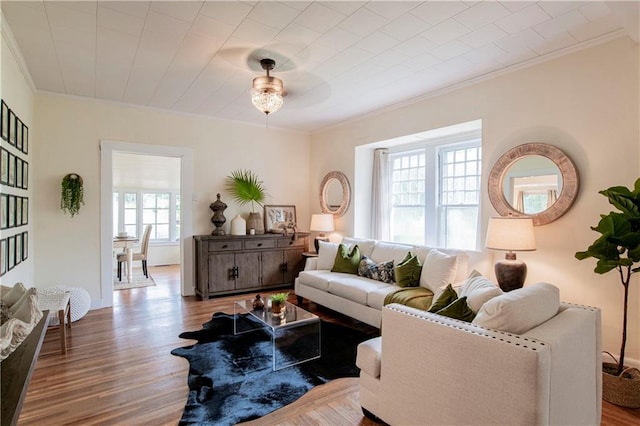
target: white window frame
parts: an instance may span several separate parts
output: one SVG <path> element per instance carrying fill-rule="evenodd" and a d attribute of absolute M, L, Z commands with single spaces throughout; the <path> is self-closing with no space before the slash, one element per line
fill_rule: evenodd
<path fill-rule="evenodd" d="M 141 239 L 144 231 L 143 218 L 143 198 L 144 194 L 157 194 L 170 193 L 169 221 L 169 238 L 153 238 L 153 232 L 149 242 L 150 245 L 171 245 L 178 244 L 180 236 L 177 229 L 176 198 L 180 193 L 174 190 L 157 190 L 133 189 L 113 188 L 113 194 L 118 193 L 118 228 L 117 232 L 124 232 L 124 204 L 123 202 L 125 193 L 136 193 L 136 236 Z"/>
<path fill-rule="evenodd" d="M 481 135 L 480 129 L 443 137 L 440 137 L 409 144 L 399 145 L 389 149 L 389 186 L 392 192 L 393 159 L 399 156 L 420 150 L 424 150 L 425 156 L 425 217 L 423 244 L 429 246 L 446 248 L 446 242 L 444 235 L 442 209 L 440 202 L 440 190 L 442 182 L 442 177 L 440 171 L 441 164 L 439 157 L 441 151 L 451 149 L 459 149 L 471 147 L 480 147 L 480 156 L 482 152 Z M 472 249 L 478 249 L 480 242 L 481 192 L 482 178 L 480 170 L 480 181 L 478 187 L 478 204 L 476 204 L 478 221 L 476 225 L 476 239 L 473 243 Z M 389 233 L 392 240 L 393 240 L 393 233 Z M 480 169 L 482 163 L 480 158 Z M 464 205 L 471 207 L 475 205 Z"/>

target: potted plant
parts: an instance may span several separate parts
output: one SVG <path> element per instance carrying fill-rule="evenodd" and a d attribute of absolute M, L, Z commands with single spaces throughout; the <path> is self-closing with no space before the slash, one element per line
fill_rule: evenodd
<path fill-rule="evenodd" d="M 601 274 L 614 270 L 618 272 L 624 290 L 622 340 L 619 359 L 616 363 L 603 363 L 603 398 L 607 401 L 617 405 L 633 408 L 640 408 L 640 371 L 636 368 L 628 368 L 624 365 L 627 330 L 629 286 L 631 275 L 640 271 L 640 205 L 640 179 L 637 179 L 632 190 L 622 186 L 615 186 L 599 192 L 608 198 L 610 204 L 616 207 L 619 211 L 602 215 L 598 225 L 591 229 L 601 234 L 587 250 L 575 254 L 576 259 L 582 260 L 592 257 L 598 259 L 594 272 Z"/>
<path fill-rule="evenodd" d="M 276 293 L 269 296 L 269 298 L 271 301 L 271 311 L 274 316 L 280 316 L 284 315 L 285 309 L 285 303 L 288 297 L 288 293 Z"/>
<path fill-rule="evenodd" d="M 255 212 L 255 204 L 262 207 L 267 195 L 266 190 L 263 185 L 263 182 L 258 179 L 256 174 L 248 170 L 234 170 L 226 179 L 226 189 L 233 199 L 241 205 L 250 203 L 252 211 L 250 214 L 246 225 L 247 231 L 254 229 L 256 234 L 264 234 L 264 224 L 260 212 Z"/>
<path fill-rule="evenodd" d="M 61 204 L 60 204 L 62 211 L 71 215 L 71 217 L 79 213 L 80 205 L 84 205 L 83 197 L 84 193 L 83 186 L 83 181 L 82 177 L 75 173 L 65 175 L 61 184 Z"/>

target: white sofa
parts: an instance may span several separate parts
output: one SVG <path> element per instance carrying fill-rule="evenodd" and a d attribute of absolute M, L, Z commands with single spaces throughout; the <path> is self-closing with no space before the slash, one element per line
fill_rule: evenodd
<path fill-rule="evenodd" d="M 382 306 L 386 295 L 401 288 L 394 284 L 389 284 L 355 275 L 335 272 L 331 272 L 338 243 L 330 244 L 321 242 L 318 258 L 308 258 L 304 269 L 295 280 L 295 293 L 300 301 L 305 298 L 324 306 L 371 325 L 380 328 Z M 346 238 L 341 242 L 350 247 L 357 244 L 361 252 L 377 263 L 393 260 L 398 264 L 410 250 L 417 255 L 423 265 L 432 248 L 424 246 L 385 242 L 367 239 Z M 443 249 L 436 250 L 449 255 L 455 255 L 457 259 L 453 281 L 459 283 L 465 280 L 469 272 L 474 269 L 485 274 L 491 268 L 490 257 L 487 253 L 471 251 Z M 429 270 L 423 266 L 421 281 L 428 278 Z"/>
<path fill-rule="evenodd" d="M 358 348 L 357 365 L 360 369 L 360 403 L 366 415 L 373 415 L 391 425 L 467 424 L 482 425 L 598 425 L 601 417 L 601 370 L 600 309 L 557 303 L 558 312 L 546 321 L 521 334 L 493 330 L 397 304 L 386 305 L 382 311 L 382 336 L 362 343 Z"/>

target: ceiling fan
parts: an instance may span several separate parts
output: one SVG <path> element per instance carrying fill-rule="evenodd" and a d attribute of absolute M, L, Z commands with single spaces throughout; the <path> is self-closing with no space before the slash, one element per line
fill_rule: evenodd
<path fill-rule="evenodd" d="M 259 60 L 262 69 L 266 71 L 266 75 L 255 77 L 252 84 L 251 97 L 252 104 L 259 110 L 267 115 L 278 111 L 284 103 L 284 96 L 286 96 L 283 81 L 276 77 L 270 76 L 270 71 L 274 69 L 276 64 L 275 60 L 268 58 L 264 58 Z"/>

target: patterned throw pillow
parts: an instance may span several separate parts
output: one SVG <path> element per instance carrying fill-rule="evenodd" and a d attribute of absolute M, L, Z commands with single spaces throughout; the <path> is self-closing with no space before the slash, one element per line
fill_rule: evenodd
<path fill-rule="evenodd" d="M 358 268 L 358 275 L 367 278 L 391 284 L 395 282 L 394 265 L 394 261 L 392 260 L 377 264 L 365 255 L 363 255 Z"/>

